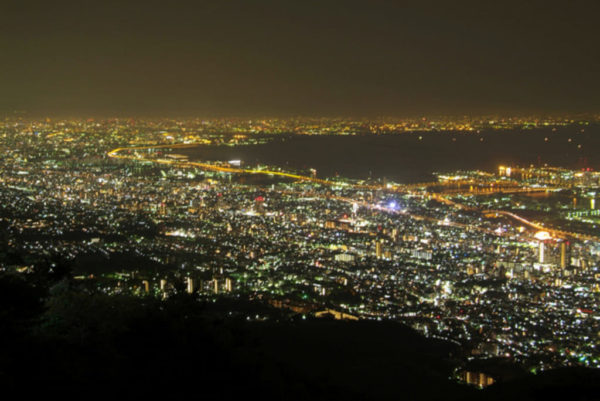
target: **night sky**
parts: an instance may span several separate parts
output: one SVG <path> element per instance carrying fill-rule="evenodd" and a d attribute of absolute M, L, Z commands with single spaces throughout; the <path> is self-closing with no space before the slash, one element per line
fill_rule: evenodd
<path fill-rule="evenodd" d="M 415 115 L 546 112 L 584 112 L 600 110 L 600 1 L 390 1 L 268 0 L 170 1 L 4 1 L 0 4 L 0 112 L 5 115 L 15 110 L 50 116 L 298 116 L 400 116 Z"/>

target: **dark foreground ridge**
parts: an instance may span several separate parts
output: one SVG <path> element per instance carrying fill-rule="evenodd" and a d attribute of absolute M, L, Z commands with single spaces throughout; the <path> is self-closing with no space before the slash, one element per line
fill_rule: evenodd
<path fill-rule="evenodd" d="M 412 400 L 507 399 L 511 398 L 541 400 L 556 394 L 571 399 L 597 399 L 600 388 L 599 372 L 585 369 L 566 369 L 525 377 L 492 386 L 483 391 L 460 384 L 451 379 L 456 366 L 456 346 L 445 342 L 426 338 L 398 323 L 369 321 L 347 322 L 324 319 L 305 319 L 255 301 L 208 301 L 186 294 L 163 300 L 152 297 L 111 296 L 81 288 L 55 265 L 42 263 L 32 274 L 0 274 L 1 335 L 0 384 L 5 394 L 19 394 L 18 398 L 142 399 L 150 397 L 185 397 L 189 399 L 297 399 L 316 400 L 403 399 Z"/>

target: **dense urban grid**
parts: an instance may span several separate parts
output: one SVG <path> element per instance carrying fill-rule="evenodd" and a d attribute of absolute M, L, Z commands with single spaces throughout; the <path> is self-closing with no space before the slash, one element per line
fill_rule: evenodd
<path fill-rule="evenodd" d="M 422 119 L 363 121 L 312 119 L 268 120 L 171 120 L 43 121 L 5 120 L 0 128 L 0 220 L 11 248 L 27 254 L 67 258 L 82 284 L 107 293 L 167 298 L 179 292 L 195 293 L 207 300 L 228 298 L 261 300 L 292 315 L 350 319 L 395 320 L 406 324 L 429 336 L 459 345 L 465 362 L 499 358 L 516 362 L 531 372 L 566 366 L 600 367 L 600 350 L 595 348 L 600 331 L 600 238 L 597 234 L 600 216 L 596 203 L 600 174 L 588 168 L 576 170 L 546 165 L 498 166 L 496 171 L 443 171 L 431 182 L 404 184 L 382 178 L 321 177 L 311 166 L 301 170 L 236 160 L 194 161 L 186 151 L 196 146 L 264 144 L 282 135 L 417 135 L 419 139 L 431 132 L 465 133 L 569 127 L 579 130 L 599 122 L 593 118 L 470 118 L 458 119 Z M 456 378 L 481 386 L 492 384 L 495 378 L 469 369 L 456 370 Z M 3 263 L 2 270 L 26 273 L 31 265 Z M 247 320 L 263 320 L 266 316 L 248 315 Z"/>

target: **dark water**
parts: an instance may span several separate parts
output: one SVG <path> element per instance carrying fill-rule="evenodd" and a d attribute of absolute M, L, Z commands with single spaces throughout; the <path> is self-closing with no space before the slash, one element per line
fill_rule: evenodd
<path fill-rule="evenodd" d="M 199 147 L 177 151 L 189 155 L 192 160 L 222 160 L 241 159 L 247 166 L 260 163 L 298 169 L 316 168 L 319 178 L 338 175 L 355 178 L 386 178 L 400 182 L 415 182 L 431 180 L 433 172 L 448 172 L 464 169 L 480 169 L 494 172 L 500 164 L 525 166 L 545 164 L 570 168 L 590 167 L 596 170 L 600 167 L 600 130 L 596 127 L 585 127 L 585 132 L 581 132 L 582 126 L 569 126 L 554 131 L 548 129 L 509 131 L 496 131 L 478 134 L 444 133 L 414 133 L 396 135 L 344 136 L 284 136 L 264 145 Z"/>

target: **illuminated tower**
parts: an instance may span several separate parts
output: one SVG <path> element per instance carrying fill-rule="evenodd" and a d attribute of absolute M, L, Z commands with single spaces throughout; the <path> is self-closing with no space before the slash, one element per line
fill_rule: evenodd
<path fill-rule="evenodd" d="M 188 277 L 187 280 L 187 291 L 190 295 L 191 294 L 194 292 L 194 283 L 192 278 L 190 277 Z"/>
<path fill-rule="evenodd" d="M 160 289 L 162 293 L 162 298 L 165 299 L 167 298 L 167 282 L 165 279 L 161 279 L 160 282 Z"/>
<path fill-rule="evenodd" d="M 377 241 L 376 244 L 376 256 L 378 259 L 382 258 L 383 254 L 383 247 L 381 241 Z"/>
<path fill-rule="evenodd" d="M 560 265 L 561 269 L 563 269 L 567 267 L 570 263 L 570 254 L 569 243 L 565 241 L 562 241 L 560 245 Z"/>
<path fill-rule="evenodd" d="M 254 207 L 257 214 L 261 214 L 262 216 L 265 212 L 265 210 L 264 206 L 265 200 L 263 196 L 259 196 L 255 198 L 254 203 L 255 201 Z"/>
<path fill-rule="evenodd" d="M 535 234 L 535 238 L 539 241 L 538 260 L 539 263 L 541 264 L 545 263 L 545 242 L 550 239 L 551 239 L 551 237 L 549 233 L 545 231 L 540 231 Z"/>

